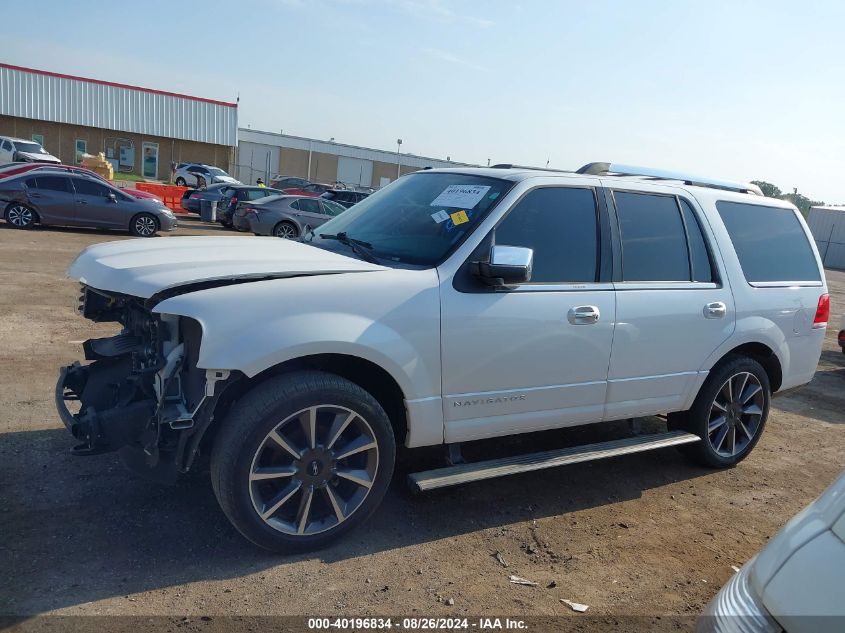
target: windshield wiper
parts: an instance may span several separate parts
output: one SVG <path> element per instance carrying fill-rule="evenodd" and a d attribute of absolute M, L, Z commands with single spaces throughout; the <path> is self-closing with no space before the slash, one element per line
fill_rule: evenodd
<path fill-rule="evenodd" d="M 378 264 L 378 260 L 371 252 L 373 248 L 372 244 L 368 242 L 349 237 L 346 232 L 341 232 L 337 234 L 319 234 L 320 238 L 327 239 L 336 240 L 350 247 L 351 250 L 360 257 L 368 262 Z"/>

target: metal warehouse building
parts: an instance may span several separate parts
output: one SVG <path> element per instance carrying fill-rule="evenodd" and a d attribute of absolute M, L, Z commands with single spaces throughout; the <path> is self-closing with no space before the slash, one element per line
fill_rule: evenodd
<path fill-rule="evenodd" d="M 237 104 L 26 68 L 0 63 L 0 135 L 36 140 L 66 164 L 79 163 L 83 154 L 103 153 L 113 163 L 116 179 L 123 172 L 153 179 L 169 179 L 172 162 L 202 162 L 227 168 L 233 164 L 237 142 Z"/>
<path fill-rule="evenodd" d="M 282 134 L 240 128 L 239 141 L 234 176 L 245 183 L 252 183 L 259 177 L 268 181 L 277 174 L 302 177 L 312 181 L 329 183 L 340 182 L 356 187 L 379 188 L 396 179 L 399 173 L 403 174 L 425 168 L 467 166 L 463 163 L 394 152 Z"/>
<path fill-rule="evenodd" d="M 825 267 L 841 269 L 845 270 L 845 207 L 823 206 L 810 208 L 808 216 L 808 224 L 815 240 L 823 263 Z"/>

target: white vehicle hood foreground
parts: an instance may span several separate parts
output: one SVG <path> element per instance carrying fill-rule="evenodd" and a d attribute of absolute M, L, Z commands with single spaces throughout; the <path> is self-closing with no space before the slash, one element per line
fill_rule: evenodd
<path fill-rule="evenodd" d="M 94 288 L 144 298 L 148 298 L 164 290 L 190 284 L 220 280 L 277 278 L 310 275 L 384 270 L 384 267 L 300 243 L 273 237 L 207 237 L 197 236 L 117 241 L 94 245 L 81 252 L 68 269 L 68 276 Z"/>

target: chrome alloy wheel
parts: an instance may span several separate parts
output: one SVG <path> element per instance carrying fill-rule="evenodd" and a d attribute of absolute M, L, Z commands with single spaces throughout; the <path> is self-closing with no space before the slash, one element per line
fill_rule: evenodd
<path fill-rule="evenodd" d="M 350 409 L 324 403 L 301 410 L 284 419 L 267 434 L 258 447 L 251 464 L 248 483 L 251 500 L 256 513 L 267 525 L 280 532 L 291 535 L 313 535 L 329 530 L 349 518 L 364 502 L 375 480 L 379 462 L 379 452 L 374 432 L 366 420 Z"/>
<path fill-rule="evenodd" d="M 280 237 L 286 239 L 292 239 L 296 237 L 296 229 L 292 225 L 285 223 L 278 225 L 275 231 L 275 236 Z"/>
<path fill-rule="evenodd" d="M 135 220 L 135 229 L 137 234 L 143 236 L 149 236 L 155 233 L 156 229 L 156 221 L 150 216 L 142 215 Z"/>
<path fill-rule="evenodd" d="M 722 457 L 732 457 L 744 451 L 757 435 L 762 423 L 766 395 L 758 378 L 750 372 L 739 372 L 729 378 L 718 391 L 711 406 L 708 427 L 708 439 L 714 451 Z"/>
<path fill-rule="evenodd" d="M 21 205 L 14 205 L 7 210 L 6 214 L 6 218 L 9 223 L 16 227 L 23 228 L 31 225 L 34 221 L 34 216 L 32 211 L 28 207 Z"/>

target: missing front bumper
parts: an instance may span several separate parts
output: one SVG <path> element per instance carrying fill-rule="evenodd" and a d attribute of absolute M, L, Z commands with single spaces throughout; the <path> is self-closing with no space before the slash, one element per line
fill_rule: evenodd
<path fill-rule="evenodd" d="M 73 453 L 79 455 L 90 455 L 111 452 L 126 446 L 142 446 L 156 410 L 156 400 L 145 396 L 137 380 L 130 376 L 132 370 L 128 360 L 98 361 L 83 366 L 77 362 L 61 369 L 55 389 L 56 408 L 63 423 L 80 444 L 74 447 Z M 68 407 L 68 402 L 80 402 L 79 413 L 72 413 Z"/>

